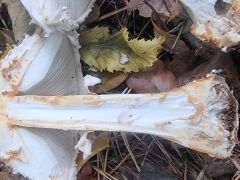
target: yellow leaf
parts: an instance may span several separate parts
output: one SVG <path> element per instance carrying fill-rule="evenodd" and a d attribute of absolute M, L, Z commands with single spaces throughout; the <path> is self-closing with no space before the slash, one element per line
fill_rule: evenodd
<path fill-rule="evenodd" d="M 106 70 L 110 72 L 116 71 L 131 72 L 136 72 L 143 68 L 152 66 L 153 63 L 157 60 L 157 56 L 161 48 L 161 45 L 165 39 L 161 36 L 157 37 L 152 40 L 145 40 L 143 39 L 139 40 L 135 39 L 129 40 L 128 33 L 126 28 L 124 28 L 120 31 L 112 35 L 110 35 L 108 28 L 104 27 L 96 27 L 91 29 L 82 31 L 80 34 L 80 41 L 81 47 L 80 51 L 81 57 L 88 65 L 96 68 L 101 71 Z"/>
<path fill-rule="evenodd" d="M 11 45 L 7 43 L 5 49 L 4 47 L 4 51 L 0 53 L 0 60 L 4 59 L 4 58 L 12 48 L 12 46 Z"/>

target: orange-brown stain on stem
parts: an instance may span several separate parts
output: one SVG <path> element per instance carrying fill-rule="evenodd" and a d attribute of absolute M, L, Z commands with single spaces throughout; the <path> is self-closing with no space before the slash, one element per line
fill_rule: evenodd
<path fill-rule="evenodd" d="M 50 104 L 51 105 L 83 105 L 81 104 L 88 105 L 93 105 L 97 106 L 103 104 L 104 102 L 105 101 L 96 96 L 92 95 L 88 96 L 56 96 L 52 97 L 44 96 L 32 96 L 34 101 L 37 101 Z"/>

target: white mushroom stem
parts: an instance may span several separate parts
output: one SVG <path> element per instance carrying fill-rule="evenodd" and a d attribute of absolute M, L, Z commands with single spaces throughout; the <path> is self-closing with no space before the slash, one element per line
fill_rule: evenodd
<path fill-rule="evenodd" d="M 15 125 L 27 127 L 78 130 L 124 131 L 153 134 L 175 142 L 189 148 L 203 152 L 215 157 L 224 158 L 231 155 L 231 151 L 237 140 L 236 136 L 238 125 L 238 104 L 223 77 L 215 75 L 209 75 L 208 77 L 198 80 L 180 88 L 178 88 L 166 93 L 155 94 L 101 95 L 57 96 L 19 96 L 10 98 L 3 96 L 1 98 L 1 117 L 10 125 Z"/>

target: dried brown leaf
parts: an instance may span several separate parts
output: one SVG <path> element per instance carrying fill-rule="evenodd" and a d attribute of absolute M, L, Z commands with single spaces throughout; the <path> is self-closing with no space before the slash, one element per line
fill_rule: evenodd
<path fill-rule="evenodd" d="M 8 44 L 12 45 L 15 44 L 14 37 L 14 35 L 12 31 L 10 30 L 6 31 L 4 30 L 0 30 L 0 37 L 1 43 Z"/>
<path fill-rule="evenodd" d="M 175 56 L 171 62 L 167 63 L 167 65 L 168 69 L 172 71 L 176 77 L 178 77 L 183 74 L 193 69 L 193 64 L 195 60 L 195 51 L 191 50 L 185 52 L 183 52 L 179 54 L 175 55 Z"/>
<path fill-rule="evenodd" d="M 194 49 L 201 49 L 203 46 L 204 42 L 199 39 L 192 34 L 190 33 L 192 32 L 186 32 L 181 35 L 181 39 L 189 45 Z"/>
<path fill-rule="evenodd" d="M 172 72 L 167 69 L 164 63 L 160 60 L 159 60 L 151 67 L 136 73 L 131 73 L 126 81 L 128 86 L 132 89 L 138 93 L 152 93 L 168 91 L 175 87 L 176 87 L 176 79 Z"/>
<path fill-rule="evenodd" d="M 139 14 L 144 17 L 151 17 L 152 11 L 152 9 L 143 1 L 145 0 L 130 0 L 130 3 L 129 1 L 128 6 L 129 10 L 134 10 L 138 9 L 139 10 Z M 168 10 L 167 10 L 165 5 L 164 0 L 149 0 L 148 3 L 152 6 L 153 6 L 155 11 L 159 12 L 163 12 L 161 13 L 168 15 L 166 16 L 170 16 L 170 14 Z"/>
<path fill-rule="evenodd" d="M 92 176 L 93 171 L 92 166 L 88 163 L 86 163 L 82 168 L 82 169 L 78 175 L 77 178 L 77 180 L 96 180 L 96 178 Z"/>
<path fill-rule="evenodd" d="M 230 85 L 236 90 L 235 93 L 238 93 L 240 85 L 238 77 L 238 73 L 236 69 L 236 67 L 232 59 L 230 54 L 221 52 L 219 49 L 212 57 L 209 61 L 198 66 L 190 71 L 187 72 L 181 75 L 178 79 L 178 86 L 182 86 L 186 84 L 195 79 L 196 79 L 200 78 L 209 73 L 213 70 L 220 70 L 223 72 L 221 72 L 228 80 Z"/>
<path fill-rule="evenodd" d="M 0 51 L 2 51 L 2 53 L 5 49 L 7 44 L 9 45 L 13 45 L 15 44 L 14 40 L 14 36 L 12 31 L 8 30 L 9 31 L 1 30 L 0 31 L 0 43 L 1 41 L 0 46 Z"/>
<path fill-rule="evenodd" d="M 186 17 L 186 13 L 181 3 L 177 0 L 148 0 L 147 2 L 143 0 L 130 0 L 130 3 L 129 1 L 128 6 L 129 10 L 133 10 L 137 9 L 139 10 L 139 14 L 144 17 L 151 17 L 152 12 L 154 11 L 160 14 L 162 15 L 160 16 L 165 16 L 167 20 L 170 20 L 177 16 L 182 17 L 182 16 Z"/>
<path fill-rule="evenodd" d="M 184 8 L 180 2 L 179 0 L 165 0 L 165 3 L 167 8 L 171 15 L 170 19 L 172 19 L 176 17 L 177 16 L 182 19 L 182 18 L 186 18 L 187 16 L 187 14 Z"/>
<path fill-rule="evenodd" d="M 118 72 L 113 72 L 113 73 L 105 71 L 101 72 L 96 72 L 90 71 L 89 74 L 102 80 L 100 84 L 93 85 L 95 86 L 90 86 L 89 89 L 91 92 L 98 93 L 102 93 L 113 89 L 120 85 L 128 76 L 128 73 Z"/>
<path fill-rule="evenodd" d="M 218 179 L 219 177 L 229 175 L 234 175 L 237 169 L 233 163 L 230 159 L 216 159 L 213 161 L 214 160 L 210 157 L 204 154 L 199 153 L 199 155 L 203 161 L 203 164 L 206 165 L 207 165 L 206 174 L 211 177 L 214 178 Z"/>
<path fill-rule="evenodd" d="M 154 32 L 155 36 L 160 36 L 158 35 L 164 36 L 166 40 L 165 41 L 162 45 L 163 49 L 170 52 L 174 54 L 180 54 L 189 50 L 189 49 L 185 43 L 185 42 L 180 39 L 178 39 L 176 44 L 174 48 L 173 46 L 177 38 L 177 36 L 170 33 L 166 31 L 166 27 L 164 23 L 161 19 L 158 13 L 154 12 L 152 14 L 152 23 L 154 27 Z"/>
<path fill-rule="evenodd" d="M 199 48 L 196 52 L 196 56 L 199 56 L 207 61 L 210 61 L 219 51 L 218 47 L 215 46 L 211 44 L 204 44 L 200 50 Z"/>

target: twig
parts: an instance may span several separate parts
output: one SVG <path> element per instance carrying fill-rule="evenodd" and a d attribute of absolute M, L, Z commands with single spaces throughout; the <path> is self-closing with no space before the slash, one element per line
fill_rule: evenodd
<path fill-rule="evenodd" d="M 150 9 L 156 13 L 157 13 L 156 9 L 146 0 L 144 0 L 144 2 Z"/>
<path fill-rule="evenodd" d="M 118 180 L 118 179 L 114 177 L 106 172 L 105 172 L 97 167 L 93 165 L 92 164 L 92 168 L 100 174 L 106 178 L 110 180 Z"/>
<path fill-rule="evenodd" d="M 123 158 L 122 154 L 121 153 L 117 139 L 117 138 L 115 138 L 115 142 L 117 146 L 118 153 L 119 153 L 121 158 Z M 115 137 L 116 137 L 115 132 L 113 133 Z"/>
<path fill-rule="evenodd" d="M 106 171 L 107 163 L 108 156 L 109 148 L 107 146 L 106 150 L 104 162 L 104 166 L 103 170 Z"/>
<path fill-rule="evenodd" d="M 130 156 L 130 154 L 127 154 L 121 161 L 118 165 L 114 167 L 110 173 L 111 174 L 117 170 Z M 138 146 L 140 144 L 138 143 L 132 148 L 132 152 L 134 152 Z M 145 136 L 145 134 L 141 140 L 139 137 L 139 141 L 141 141 L 141 143 L 145 145 L 146 144 L 142 142 L 142 140 Z"/>
<path fill-rule="evenodd" d="M 6 24 L 4 19 L 3 18 L 1 14 L 0 17 L 1 21 L 6 29 L 7 30 L 9 30 Z"/>
<path fill-rule="evenodd" d="M 100 2 L 99 8 L 101 8 L 105 1 L 106 0 L 102 0 L 101 4 Z"/>
<path fill-rule="evenodd" d="M 171 49 L 171 51 L 175 48 L 179 40 L 183 30 L 184 24 L 182 24 L 182 25 L 177 36 Z"/>
<path fill-rule="evenodd" d="M 187 164 L 187 160 L 185 160 L 184 163 L 185 168 L 184 169 L 184 180 L 185 180 L 189 179 L 187 177 L 187 171 L 188 167 Z"/>
<path fill-rule="evenodd" d="M 150 18 L 145 25 L 144 25 L 139 34 L 137 37 L 137 40 L 139 38 L 148 25 L 150 24 L 151 20 Z"/>
<path fill-rule="evenodd" d="M 185 23 L 183 22 L 181 23 L 180 23 L 175 27 L 173 29 L 169 30 L 169 34 L 170 33 L 174 32 L 179 29 L 179 27 L 180 27 Z"/>
<path fill-rule="evenodd" d="M 201 171 L 196 179 L 197 180 L 202 180 L 204 176 L 205 172 L 205 171 L 207 168 L 207 166 L 205 166 Z"/>
<path fill-rule="evenodd" d="M 159 148 L 165 156 L 172 166 L 176 173 L 176 174 L 181 175 L 182 175 L 178 168 L 176 167 L 172 159 L 169 154 L 165 149 L 163 145 L 162 145 L 160 141 L 156 141 L 156 143 Z"/>
<path fill-rule="evenodd" d="M 127 10 L 127 6 L 125 6 L 116 10 L 106 14 L 100 17 L 96 20 L 97 22 L 105 19 L 119 13 L 123 11 Z"/>
<path fill-rule="evenodd" d="M 132 89 L 129 89 L 126 94 L 129 94 L 130 93 Z"/>
<path fill-rule="evenodd" d="M 183 159 L 182 154 L 180 152 L 178 148 L 174 142 L 171 142 L 171 144 L 181 159 L 182 161 Z"/>
<path fill-rule="evenodd" d="M 152 140 L 145 154 L 142 162 L 141 165 L 143 167 L 147 156 L 154 142 L 153 140 Z"/>
<path fill-rule="evenodd" d="M 111 139 L 111 143 L 112 145 L 111 146 L 113 149 L 115 156 L 115 157 L 118 161 L 119 158 L 118 157 L 117 151 L 114 145 L 114 139 Z"/>
<path fill-rule="evenodd" d="M 122 25 L 118 14 L 116 14 L 116 18 L 119 26 L 119 29 L 122 29 L 123 25 Z M 115 3 L 114 6 L 114 7 L 117 12 L 118 9 Z"/>
<path fill-rule="evenodd" d="M 133 18 L 133 31 L 134 37 L 136 33 L 136 29 L 135 18 L 135 11 L 133 11 L 132 20 Z"/>
<path fill-rule="evenodd" d="M 119 164 L 118 162 L 118 165 L 114 167 L 110 173 L 111 174 L 115 172 L 130 156 L 130 154 L 127 154 L 120 162 Z"/>
<path fill-rule="evenodd" d="M 231 158 L 232 163 L 233 163 L 238 170 L 240 170 L 240 166 L 236 161 L 235 159 Z"/>
<path fill-rule="evenodd" d="M 126 87 L 121 94 L 125 94 L 130 88 L 128 87 Z"/>
<path fill-rule="evenodd" d="M 123 27 L 127 27 L 129 18 L 132 12 L 130 11 L 131 12 L 127 12 L 125 16 L 124 20 L 122 24 L 125 26 Z"/>
<path fill-rule="evenodd" d="M 121 134 L 122 136 L 127 149 L 128 149 L 128 151 L 136 167 L 139 173 L 141 171 L 140 167 L 139 167 L 135 158 L 132 152 L 130 147 L 125 133 L 123 132 L 121 132 Z"/>
<path fill-rule="evenodd" d="M 99 168 L 99 153 L 97 153 L 97 168 Z M 100 180 L 100 174 L 97 170 L 97 176 L 98 174 L 97 179 Z"/>
<path fill-rule="evenodd" d="M 146 134 L 143 134 L 145 135 L 141 138 L 140 138 L 134 133 L 132 133 L 135 138 L 140 141 L 141 141 L 142 144 L 147 148 L 148 148 L 148 146 L 143 140 L 146 136 Z"/>
<path fill-rule="evenodd" d="M 104 169 L 104 158 L 102 152 L 99 152 L 100 161 L 101 163 L 102 169 Z"/>

